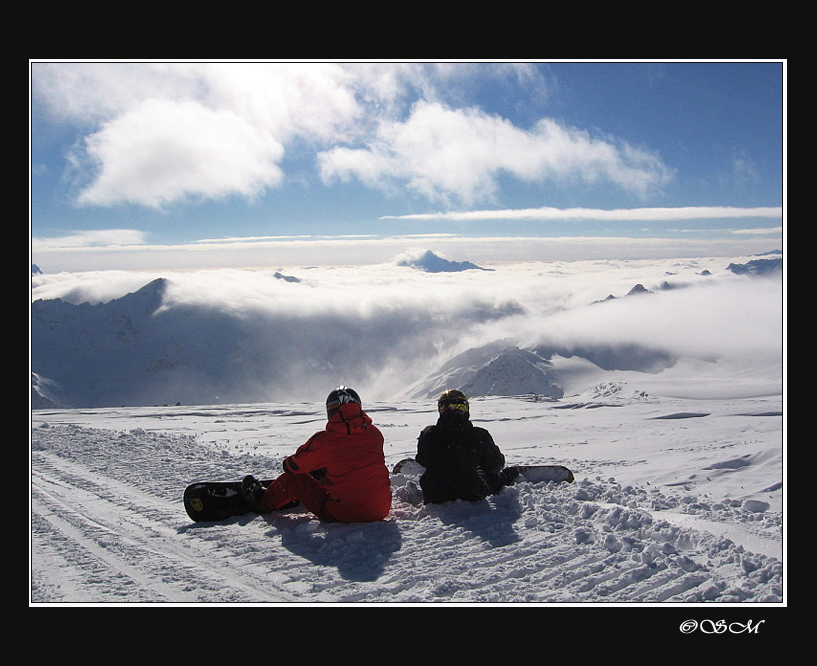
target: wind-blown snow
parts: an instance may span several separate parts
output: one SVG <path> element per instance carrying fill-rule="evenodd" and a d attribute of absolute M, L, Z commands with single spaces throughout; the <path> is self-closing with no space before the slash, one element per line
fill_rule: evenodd
<path fill-rule="evenodd" d="M 31 603 L 261 603 L 728 604 L 785 605 L 784 412 L 780 279 L 715 273 L 716 263 L 694 260 L 674 277 L 685 289 L 660 289 L 668 267 L 598 266 L 609 278 L 601 286 L 567 266 L 527 267 L 513 294 L 486 286 L 506 270 L 466 272 L 477 282 L 465 283 L 460 275 L 418 273 L 419 284 L 441 278 L 436 291 L 385 297 L 386 286 L 375 284 L 353 311 L 371 314 L 369 344 L 390 329 L 411 349 L 426 349 L 419 341 L 442 331 L 421 318 L 387 329 L 388 311 L 415 312 L 466 324 L 415 374 L 403 375 L 400 398 L 375 392 L 375 380 L 362 387 L 364 406 L 385 434 L 388 465 L 415 453 L 418 431 L 435 420 L 433 391 L 455 377 L 509 393 L 519 388 L 514 373 L 543 383 L 543 389 L 501 396 L 485 390 L 471 401 L 474 422 L 489 429 L 511 463 L 561 463 L 574 469 L 574 484 L 521 483 L 484 502 L 423 506 L 410 477 L 393 477 L 393 508 L 388 519 L 376 524 L 324 525 L 302 510 L 202 524 L 191 523 L 180 502 L 183 488 L 192 481 L 276 475 L 283 458 L 324 425 L 322 398 L 335 385 L 311 386 L 312 397 L 248 403 L 57 407 L 32 409 Z M 208 318 L 194 317 L 182 338 L 175 327 L 164 328 L 192 359 L 192 342 L 217 357 L 234 334 L 251 346 L 249 331 L 291 331 L 272 316 L 259 323 L 246 313 L 267 312 L 217 298 Z M 50 323 L 62 325 L 81 309 L 86 333 L 75 349 L 105 340 L 111 349 L 138 348 L 143 335 L 159 342 L 158 330 L 124 325 L 81 297 L 48 304 Z M 286 270 L 302 281 L 251 281 L 258 301 L 278 299 L 295 308 L 287 289 L 309 289 L 315 300 L 293 315 L 314 322 L 345 321 L 353 301 L 342 298 L 339 286 L 326 300 L 314 286 L 326 276 Z M 181 273 L 155 283 L 127 303 L 131 324 L 137 311 L 202 314 L 205 297 Z M 88 276 L 60 277 L 36 275 L 35 295 L 101 290 Z M 33 377 L 44 394 L 57 395 L 67 387 L 45 373 Z M 213 281 L 213 290 L 237 293 L 244 273 Z M 221 321 L 217 337 L 195 336 L 196 325 Z M 359 328 L 339 326 L 336 337 L 347 350 Z M 570 271 L 570 294 L 552 285 L 558 270 Z M 467 314 L 463 300 L 472 290 L 478 294 L 467 303 L 499 306 Z M 357 274 L 337 269 L 331 276 L 348 288 Z M 93 336 L 109 325 L 122 337 Z M 651 292 L 627 297 L 637 282 Z M 316 369 L 320 381 L 344 380 Z M 317 333 L 306 333 L 305 345 L 318 343 Z M 323 308 L 334 301 L 333 320 Z"/>

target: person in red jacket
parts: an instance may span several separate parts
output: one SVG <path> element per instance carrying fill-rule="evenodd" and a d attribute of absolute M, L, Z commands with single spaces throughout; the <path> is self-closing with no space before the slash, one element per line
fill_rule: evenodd
<path fill-rule="evenodd" d="M 298 501 L 323 522 L 372 522 L 384 519 L 391 509 L 391 494 L 390 475 L 385 464 L 382 434 L 363 410 L 360 396 L 352 388 L 340 387 L 329 394 L 326 403 L 328 421 L 324 430 L 316 433 L 283 462 L 284 472 L 265 489 L 253 476 L 247 476 L 243 482 L 243 489 L 259 513 L 272 512 Z"/>

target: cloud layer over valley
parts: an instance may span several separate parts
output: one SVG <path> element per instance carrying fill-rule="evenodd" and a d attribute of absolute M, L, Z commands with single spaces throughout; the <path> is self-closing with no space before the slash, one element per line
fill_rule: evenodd
<path fill-rule="evenodd" d="M 528 263 L 481 265 L 482 271 L 458 261 L 448 263 L 464 270 L 432 273 L 399 257 L 389 263 L 366 267 L 290 268 L 283 270 L 222 270 L 161 273 L 112 272 L 32 275 L 32 370 L 46 395 L 58 404 L 74 407 L 319 400 L 332 386 L 353 384 L 371 400 L 428 397 L 443 366 L 461 353 L 502 342 L 483 364 L 510 347 L 538 353 L 544 363 L 535 366 L 568 393 L 586 368 L 642 373 L 644 378 L 744 372 L 757 381 L 779 384 L 782 377 L 783 329 L 782 270 L 764 278 L 737 274 L 723 258 L 677 260 Z M 504 391 L 513 386 L 519 393 L 540 392 L 542 375 L 513 383 L 503 377 Z"/>

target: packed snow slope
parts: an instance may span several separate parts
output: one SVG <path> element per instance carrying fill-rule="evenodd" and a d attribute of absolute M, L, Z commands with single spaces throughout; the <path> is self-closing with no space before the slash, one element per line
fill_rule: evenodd
<path fill-rule="evenodd" d="M 409 477 L 393 477 L 393 508 L 387 520 L 375 524 L 327 525 L 301 510 L 236 518 L 220 523 L 191 523 L 182 506 L 182 490 L 191 481 L 277 475 L 283 457 L 323 425 L 322 405 L 288 404 L 33 411 L 32 429 L 32 502 L 31 601 L 35 603 L 403 603 L 691 604 L 708 602 L 780 604 L 785 603 L 783 496 L 782 398 L 780 394 L 731 397 L 722 391 L 701 399 L 652 395 L 617 382 L 557 401 L 537 401 L 531 396 L 477 399 L 472 402 L 474 421 L 490 430 L 511 463 L 563 463 L 575 470 L 574 484 L 520 483 L 483 502 L 424 506 Z M 418 430 L 435 419 L 433 404 L 368 404 L 368 411 L 385 434 L 388 465 L 414 453 Z"/>

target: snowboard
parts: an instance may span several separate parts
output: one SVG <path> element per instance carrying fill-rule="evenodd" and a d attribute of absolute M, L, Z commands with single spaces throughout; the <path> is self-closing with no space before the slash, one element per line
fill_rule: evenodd
<path fill-rule="evenodd" d="M 254 512 L 254 508 L 243 495 L 241 481 L 212 481 L 193 483 L 187 486 L 183 495 L 183 504 L 188 515 L 194 522 L 211 521 L 217 521 Z M 265 488 L 272 480 L 261 480 L 260 482 Z"/>
<path fill-rule="evenodd" d="M 574 481 L 574 475 L 570 469 L 561 465 L 515 465 L 504 468 L 508 470 L 515 470 L 518 474 L 512 483 L 526 481 L 534 483 L 545 482 L 565 482 L 570 483 Z M 424 468 L 412 458 L 406 458 L 397 463 L 392 470 L 393 474 L 415 475 L 419 476 L 424 472 Z"/>
<path fill-rule="evenodd" d="M 233 517 L 254 513 L 255 509 L 244 496 L 241 481 L 204 481 L 189 484 L 184 491 L 183 502 L 188 516 L 195 522 L 221 521 Z M 568 468 L 561 465 L 518 465 L 505 468 L 516 470 L 518 474 L 512 483 L 526 481 L 534 483 L 545 482 L 573 482 L 574 478 L 573 473 Z M 406 458 L 397 463 L 392 470 L 392 475 L 419 476 L 424 472 L 424 468 L 412 458 Z M 273 481 L 268 479 L 259 481 L 265 488 Z M 283 508 L 298 506 L 295 502 Z"/>

